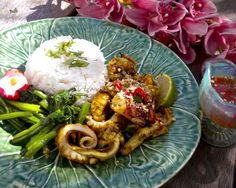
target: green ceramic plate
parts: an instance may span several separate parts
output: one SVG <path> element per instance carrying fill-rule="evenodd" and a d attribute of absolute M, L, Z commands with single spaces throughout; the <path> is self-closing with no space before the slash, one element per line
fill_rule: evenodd
<path fill-rule="evenodd" d="M 120 156 L 92 166 L 88 165 L 82 165 L 73 163 L 63 158 L 58 154 L 56 149 L 52 151 L 51 157 L 47 159 L 42 155 L 30 160 L 21 159 L 19 153 L 21 148 L 8 144 L 12 136 L 0 128 L 0 187 L 66 187 L 70 188 L 75 187 L 90 187 L 94 188 L 105 187 L 135 187 L 157 187 L 162 185 L 172 177 L 185 165 L 192 155 L 198 144 L 200 136 L 200 121 L 198 117 L 199 110 L 198 97 L 198 87 L 196 82 L 191 73 L 182 61 L 170 50 L 161 44 L 150 39 L 149 37 L 134 29 L 109 22 L 85 18 L 73 17 L 71 18 L 49 19 L 32 22 L 4 31 L 0 35 L 0 68 L 1 74 L 10 68 L 22 66 L 26 61 L 29 55 L 44 41 L 62 35 L 70 35 L 76 38 L 82 38 L 91 41 L 100 47 L 104 54 L 107 60 L 122 52 L 134 57 L 138 63 L 140 73 L 151 73 L 155 75 L 162 73 L 166 73 L 172 76 L 176 84 L 178 92 L 178 97 L 176 102 L 172 108 L 176 119 L 175 123 L 170 127 L 169 133 L 163 136 L 147 141 L 130 155 L 125 157 Z"/>

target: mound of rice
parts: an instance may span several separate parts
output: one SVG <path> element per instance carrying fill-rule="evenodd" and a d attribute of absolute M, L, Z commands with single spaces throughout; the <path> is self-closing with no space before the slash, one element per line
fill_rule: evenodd
<path fill-rule="evenodd" d="M 106 65 L 104 64 L 105 60 L 103 54 L 100 50 L 98 46 L 86 40 L 82 39 L 73 39 L 69 36 L 64 36 L 56 38 L 43 42 L 33 53 L 29 58 L 26 64 L 26 69 L 24 74 L 28 80 L 29 84 L 33 85 L 34 87 L 43 91 L 49 94 L 54 94 L 59 91 L 66 90 L 73 88 L 82 93 L 86 93 L 89 97 L 84 97 L 80 102 L 86 100 L 90 100 L 93 95 L 105 84 L 107 73 Z M 65 64 L 65 57 L 56 58 L 48 56 L 47 53 L 49 50 L 53 50 L 57 49 L 59 44 L 63 42 L 67 42 L 72 40 L 73 42 L 72 46 L 68 49 L 72 52 L 76 52 L 81 51 L 83 52 L 82 56 L 86 58 L 89 64 L 85 67 L 70 67 Z"/>

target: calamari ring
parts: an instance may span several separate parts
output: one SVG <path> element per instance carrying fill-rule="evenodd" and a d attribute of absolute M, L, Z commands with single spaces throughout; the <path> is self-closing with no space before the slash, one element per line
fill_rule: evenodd
<path fill-rule="evenodd" d="M 82 163 L 89 163 L 95 160 L 90 160 L 89 157 L 83 155 L 77 152 L 76 149 L 81 147 L 85 147 L 85 149 L 91 149 L 96 147 L 97 143 L 97 137 L 93 130 L 88 127 L 88 126 L 77 123 L 78 124 L 70 124 L 66 125 L 60 129 L 55 140 L 60 153 L 63 156 L 70 160 L 75 161 Z M 68 139 L 70 135 L 70 133 L 74 133 L 72 132 L 81 132 L 85 135 L 88 135 L 84 137 L 81 139 L 85 138 L 85 139 L 81 141 L 80 146 L 72 145 L 70 144 Z M 84 143 L 87 142 L 87 144 Z"/>
<path fill-rule="evenodd" d="M 105 160 L 112 157 L 116 154 L 119 149 L 120 145 L 122 141 L 122 138 L 120 134 L 117 134 L 108 145 L 104 148 L 96 148 L 98 141 L 97 136 L 93 130 L 91 129 L 86 125 L 82 125 L 78 123 L 76 124 L 70 124 L 66 125 L 60 129 L 56 138 L 56 143 L 60 153 L 63 156 L 70 160 L 78 162 L 84 164 L 94 164 L 99 160 Z M 79 132 L 84 134 L 82 135 L 87 135 L 80 139 L 80 144 L 79 146 L 73 145 L 69 143 L 69 137 L 72 132 Z"/>
<path fill-rule="evenodd" d="M 121 116 L 120 114 L 116 113 L 114 113 L 112 117 L 106 121 L 99 122 L 99 121 L 94 120 L 92 116 L 88 116 L 86 117 L 87 119 L 87 125 L 93 129 L 93 130 L 98 131 L 107 127 L 115 124 L 119 124 L 120 121 L 122 121 Z"/>

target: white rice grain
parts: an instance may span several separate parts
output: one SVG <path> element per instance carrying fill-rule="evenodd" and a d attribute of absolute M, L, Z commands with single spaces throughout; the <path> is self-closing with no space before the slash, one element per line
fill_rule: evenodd
<path fill-rule="evenodd" d="M 69 89 L 74 88 L 79 92 L 84 93 L 88 95 L 88 97 L 83 97 L 80 103 L 86 100 L 90 100 L 95 93 L 105 84 L 107 73 L 106 65 L 104 64 L 105 60 L 103 54 L 100 50 L 98 46 L 86 40 L 82 39 L 73 39 L 69 36 L 64 36 L 56 38 L 43 42 L 33 53 L 29 58 L 26 64 L 26 69 L 24 73 L 29 83 L 36 88 L 45 92 L 49 94 L 54 94 L 60 91 Z M 74 42 L 70 48 L 69 48 L 71 52 L 83 51 L 82 56 L 86 58 L 89 63 L 87 67 L 70 67 L 65 64 L 65 57 L 58 58 L 50 57 L 47 54 L 48 50 L 55 50 L 60 42 L 72 41 Z"/>

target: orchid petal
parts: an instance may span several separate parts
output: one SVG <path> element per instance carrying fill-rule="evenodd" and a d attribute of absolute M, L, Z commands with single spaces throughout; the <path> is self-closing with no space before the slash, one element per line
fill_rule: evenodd
<path fill-rule="evenodd" d="M 211 29 L 217 27 L 221 24 L 222 20 L 222 18 L 218 16 L 215 16 L 215 17 L 203 19 L 208 23 L 208 29 Z"/>
<path fill-rule="evenodd" d="M 226 43 L 229 45 L 230 51 L 232 49 L 236 49 L 236 35 L 224 35 L 224 38 L 226 39 Z"/>
<path fill-rule="evenodd" d="M 140 8 L 133 8 L 131 9 L 125 9 L 125 12 L 126 18 L 128 21 L 142 29 L 147 29 L 149 20 L 148 19 L 148 11 Z"/>
<path fill-rule="evenodd" d="M 220 35 L 217 31 L 212 29 L 213 30 L 209 30 L 205 37 L 204 42 L 204 46 L 207 54 L 214 56 L 217 56 L 225 51 L 228 47 L 228 45 L 227 45 L 224 37 Z"/>
<path fill-rule="evenodd" d="M 151 12 L 155 11 L 156 1 L 157 0 L 133 0 L 132 4 L 137 7 L 150 11 L 153 11 Z"/>
<path fill-rule="evenodd" d="M 180 27 L 180 29 L 178 37 L 175 37 L 174 41 L 177 47 L 181 53 L 186 54 L 187 54 L 187 48 L 189 48 L 189 45 L 187 32 Z"/>
<path fill-rule="evenodd" d="M 122 21 L 124 13 L 124 8 L 119 4 L 117 0 L 114 2 L 114 10 L 115 11 L 111 12 L 110 17 L 111 20 L 117 22 L 121 23 L 120 22 Z"/>
<path fill-rule="evenodd" d="M 154 37 L 154 39 L 168 46 L 171 42 L 171 40 L 172 42 L 174 37 L 173 34 L 165 32 L 166 31 L 159 31 L 158 33 L 157 31 Z"/>
<path fill-rule="evenodd" d="M 180 24 L 177 24 L 173 25 L 169 25 L 167 31 L 167 32 L 174 33 L 179 31 L 180 29 Z"/>
<path fill-rule="evenodd" d="M 196 58 L 196 53 L 194 49 L 190 47 L 187 49 L 187 53 L 186 54 L 178 53 L 177 51 L 177 53 L 182 60 L 187 64 L 189 64 L 193 63 Z"/>
<path fill-rule="evenodd" d="M 210 14 L 206 13 L 202 13 L 195 17 L 193 18 L 196 20 L 203 20 L 212 18 L 220 16 L 219 15 L 219 13 L 215 12 L 217 13 L 212 13 Z"/>
<path fill-rule="evenodd" d="M 192 18 L 188 17 L 184 19 L 181 23 L 182 27 L 185 29 L 188 34 L 194 35 L 198 35 L 202 36 L 206 34 L 208 29 L 208 24 L 204 21 L 194 21 Z"/>
<path fill-rule="evenodd" d="M 91 17 L 99 19 L 108 19 L 108 18 L 110 14 L 113 10 L 113 7 L 109 8 L 111 9 L 106 9 L 100 8 L 100 7 L 93 4 L 92 5 L 84 7 L 80 9 L 77 9 L 78 13 L 82 16 L 89 17 Z"/>
<path fill-rule="evenodd" d="M 229 45 L 226 45 L 225 49 L 223 51 L 222 50 L 220 54 L 215 57 L 217 58 L 225 58 L 227 54 L 229 49 Z"/>
<path fill-rule="evenodd" d="M 187 12 L 187 11 L 184 5 L 180 3 L 178 3 L 174 1 L 169 2 L 157 1 L 156 6 L 156 10 L 160 18 L 159 20 L 167 25 L 173 25 L 180 21 L 182 19 L 183 19 Z"/>
<path fill-rule="evenodd" d="M 183 0 L 183 4 L 184 4 L 186 8 L 188 8 L 192 5 L 193 1 L 194 0 Z"/>
<path fill-rule="evenodd" d="M 221 34 L 222 35 L 236 35 L 236 22 L 231 22 L 233 23 L 222 23 L 219 28 L 218 30 Z"/>
<path fill-rule="evenodd" d="M 216 16 L 215 14 L 217 11 L 217 9 L 214 3 L 209 0 L 184 0 L 183 3 L 189 10 L 190 13 L 193 18 L 200 19 L 204 19 Z"/>
<path fill-rule="evenodd" d="M 89 5 L 89 1 L 87 0 L 71 0 L 70 3 L 72 3 L 73 2 L 76 8 L 82 8 Z"/>
<path fill-rule="evenodd" d="M 161 23 L 158 24 L 153 22 L 149 22 L 148 26 L 147 30 L 148 28 L 148 33 L 150 36 L 154 36 L 155 34 L 156 33 L 160 31 L 164 31 L 167 30 L 167 25 L 164 25 Z"/>
<path fill-rule="evenodd" d="M 210 13 L 208 14 L 217 12 L 217 9 L 214 3 L 210 0 L 197 0 L 199 1 L 195 0 L 197 2 L 199 2 L 203 4 L 202 12 L 206 12 Z"/>

